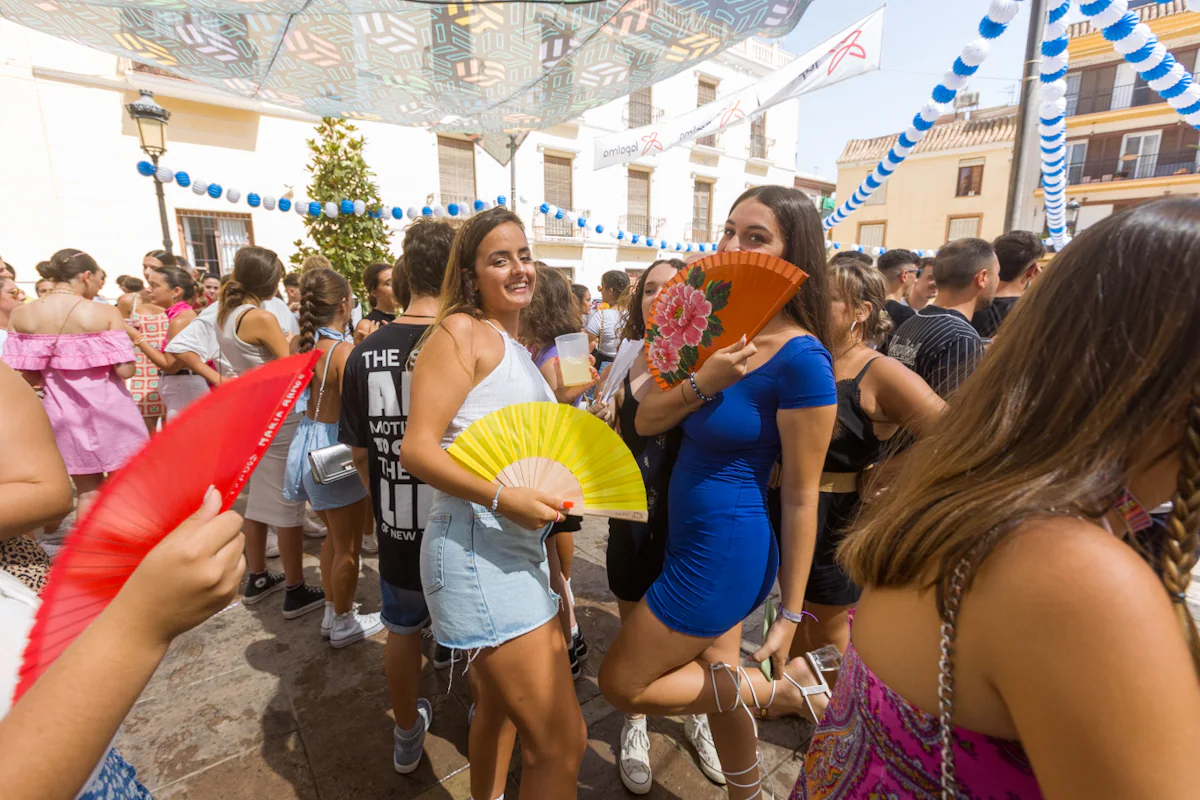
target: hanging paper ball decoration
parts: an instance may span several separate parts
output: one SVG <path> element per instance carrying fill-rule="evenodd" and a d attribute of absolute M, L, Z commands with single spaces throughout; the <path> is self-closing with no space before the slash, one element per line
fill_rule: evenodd
<path fill-rule="evenodd" d="M 618 240 L 623 240 L 625 237 L 625 232 L 621 230 L 616 231 L 616 237 L 614 237 Z"/>
<path fill-rule="evenodd" d="M 353 201 L 352 206 L 352 211 L 354 215 L 361 216 L 365 213 L 366 209 L 365 201 L 358 199 Z"/>
<path fill-rule="evenodd" d="M 381 210 L 380 214 L 383 219 L 388 220 L 392 219 L 393 215 L 393 210 L 385 206 Z"/>
<path fill-rule="evenodd" d="M 539 207 L 539 211 L 544 214 L 548 214 L 550 207 L 547 203 L 542 203 Z"/>
<path fill-rule="evenodd" d="M 223 188 L 220 184 L 212 183 L 208 187 L 207 192 L 210 197 L 214 199 L 219 199 L 223 192 Z"/>
<path fill-rule="evenodd" d="M 324 211 L 325 215 L 331 218 L 335 218 L 339 215 L 338 204 L 328 200 L 324 205 Z"/>
<path fill-rule="evenodd" d="M 158 181 L 162 183 L 171 183 L 174 179 L 174 172 L 165 166 L 160 166 L 155 173 L 155 176 Z"/>
<path fill-rule="evenodd" d="M 421 214 L 420 210 L 415 207 L 410 207 L 407 209 L 406 216 L 411 220 L 415 219 Z"/>
<path fill-rule="evenodd" d="M 519 201 L 523 204 L 527 204 L 528 202 L 524 196 L 519 196 Z M 1200 2 L 1200 0 L 1189 0 L 1189 2 Z"/>
<path fill-rule="evenodd" d="M 485 200 L 481 202 L 483 202 L 484 208 L 483 210 L 489 210 L 495 207 L 494 203 L 489 200 Z"/>
<path fill-rule="evenodd" d="M 496 200 L 496 204 L 500 206 L 507 205 L 507 198 L 503 195 L 499 195 Z"/>
<path fill-rule="evenodd" d="M 459 205 L 456 203 L 450 203 L 447 207 L 447 212 L 449 216 L 454 217 L 458 216 L 460 209 Z"/>
<path fill-rule="evenodd" d="M 320 203 L 316 201 L 309 201 L 307 209 L 309 217 L 310 216 L 316 217 L 321 215 L 322 211 L 322 207 Z"/>
<path fill-rule="evenodd" d="M 231 203 L 236 203 L 241 199 L 241 194 L 239 190 L 231 188 L 226 191 L 225 195 L 227 200 Z"/>
<path fill-rule="evenodd" d="M 263 208 L 270 211 L 275 209 L 276 205 L 276 199 L 272 196 L 266 196 L 262 198 L 262 204 Z"/>
<path fill-rule="evenodd" d="M 832 247 L 834 250 L 838 250 L 842 247 L 841 246 L 840 242 L 832 242 Z"/>
<path fill-rule="evenodd" d="M 564 210 L 560 208 L 555 208 L 553 215 L 555 219 L 560 220 L 564 219 L 565 214 Z"/>
<path fill-rule="evenodd" d="M 579 228 L 587 228 L 587 220 L 583 217 L 577 217 L 576 223 Z"/>
<path fill-rule="evenodd" d="M 686 249 L 685 252 L 692 252 L 693 250 L 693 245 L 690 243 L 686 245 Z"/>
<path fill-rule="evenodd" d="M 595 232 L 598 234 L 603 234 L 605 231 L 605 227 L 601 224 L 595 224 Z"/>
<path fill-rule="evenodd" d="M 392 207 L 392 217 L 398 220 L 403 220 L 405 216 L 403 210 L 399 207 Z"/>
<path fill-rule="evenodd" d="M 246 199 L 247 204 L 251 207 L 259 207 L 261 204 L 261 199 L 259 195 L 253 192 L 247 194 Z"/>
<path fill-rule="evenodd" d="M 278 208 L 281 212 L 285 212 L 289 211 L 292 207 L 292 201 L 288 198 L 282 198 L 278 200 Z"/>
<path fill-rule="evenodd" d="M 198 195 L 203 195 L 207 193 L 208 184 L 200 180 L 196 180 L 192 182 L 191 188 L 193 192 Z"/>
<path fill-rule="evenodd" d="M 421 210 L 421 215 L 427 217 L 433 215 L 433 211 L 432 207 L 428 206 L 424 206 Z"/>
<path fill-rule="evenodd" d="M 631 244 L 637 244 L 639 241 L 639 235 L 637 234 L 633 234 L 630 239 Z"/>
<path fill-rule="evenodd" d="M 486 205 L 484 201 L 479 199 L 476 199 L 473 204 L 473 207 L 476 212 L 480 212 L 486 209 Z"/>
<path fill-rule="evenodd" d="M 648 247 L 653 247 L 655 244 L 655 240 L 652 238 L 647 238 L 645 241 L 645 245 Z"/>
<path fill-rule="evenodd" d="M 682 244 L 678 242 L 677 241 L 674 248 L 676 252 L 682 251 Z"/>
<path fill-rule="evenodd" d="M 182 187 L 188 187 L 191 182 L 191 178 L 187 172 L 180 170 L 175 173 L 175 180 L 178 185 Z"/>
<path fill-rule="evenodd" d="M 137 163 L 137 169 L 140 174 L 147 177 L 155 175 L 156 170 L 154 166 L 151 162 L 142 160 Z"/>
<path fill-rule="evenodd" d="M 352 201 L 348 199 L 343 199 L 338 206 L 340 213 L 348 215 L 353 213 L 354 209 L 354 205 Z"/>

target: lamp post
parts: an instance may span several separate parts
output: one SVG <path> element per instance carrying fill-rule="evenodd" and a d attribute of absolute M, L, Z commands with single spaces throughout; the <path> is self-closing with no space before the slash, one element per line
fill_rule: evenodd
<path fill-rule="evenodd" d="M 1074 198 L 1066 204 L 1067 216 L 1067 226 L 1072 236 L 1075 235 L 1079 216 L 1082 204 L 1079 200 Z"/>
<path fill-rule="evenodd" d="M 139 99 L 126 105 L 128 113 L 137 126 L 141 149 L 148 155 L 157 171 L 160 156 L 166 153 L 165 140 L 165 129 L 171 113 L 165 109 L 153 99 L 153 92 L 141 89 Z M 162 182 L 154 178 L 163 237 L 164 250 L 169 254 L 173 253 Z"/>

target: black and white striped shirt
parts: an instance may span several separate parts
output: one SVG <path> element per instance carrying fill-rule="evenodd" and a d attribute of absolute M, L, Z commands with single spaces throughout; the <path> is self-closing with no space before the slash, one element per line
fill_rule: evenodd
<path fill-rule="evenodd" d="M 965 316 L 956 311 L 930 305 L 920 310 L 893 333 L 888 346 L 888 355 L 899 360 L 919 375 L 944 398 L 949 398 L 977 366 L 984 351 L 982 339 Z"/>

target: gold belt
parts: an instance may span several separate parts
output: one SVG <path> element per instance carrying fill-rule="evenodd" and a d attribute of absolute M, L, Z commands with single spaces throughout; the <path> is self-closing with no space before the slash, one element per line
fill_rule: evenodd
<path fill-rule="evenodd" d="M 838 494 L 858 492 L 858 480 L 860 473 L 836 472 L 822 472 L 820 479 L 820 491 L 824 493 L 833 493 Z"/>

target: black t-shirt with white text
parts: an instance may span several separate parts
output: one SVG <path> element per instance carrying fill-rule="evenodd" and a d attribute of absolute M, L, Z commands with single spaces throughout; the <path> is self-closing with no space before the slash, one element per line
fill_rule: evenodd
<path fill-rule="evenodd" d="M 382 578 L 397 587 L 418 591 L 422 589 L 419 556 L 422 536 L 432 500 L 433 489 L 405 471 L 400 466 L 400 447 L 408 416 L 414 349 L 428 326 L 394 322 L 381 327 L 355 348 L 347 360 L 343 381 L 339 440 L 349 446 L 368 450 L 369 487 L 379 544 L 379 568 Z"/>

